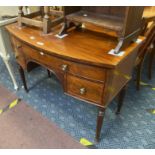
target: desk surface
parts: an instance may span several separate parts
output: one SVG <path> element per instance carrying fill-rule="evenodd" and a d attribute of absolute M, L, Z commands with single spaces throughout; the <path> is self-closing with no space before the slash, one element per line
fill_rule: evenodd
<path fill-rule="evenodd" d="M 9 31 L 9 32 L 15 36 L 19 39 L 32 46 L 43 50 L 48 52 L 50 54 L 54 55 L 75 61 L 79 61 L 85 63 L 91 64 L 99 66 L 103 66 L 109 68 L 113 68 L 131 52 L 135 49 L 139 47 L 137 43 L 133 43 L 127 48 L 123 50 L 125 50 L 125 54 L 121 57 L 108 54 L 110 50 L 115 48 L 117 44 L 118 43 L 116 38 L 103 34 L 101 34 L 87 30 L 77 31 L 71 31 L 68 36 L 62 39 L 60 39 L 55 36 L 58 32 L 59 31 L 53 31 L 55 32 L 47 35 L 43 35 L 41 31 L 35 28 L 27 27 L 19 28 L 16 23 L 10 25 L 6 27 Z M 43 43 L 43 45 L 37 44 L 37 42 L 42 43 Z M 140 37 L 141 40 L 145 39 L 142 37 Z M 36 39 L 31 39 L 34 37 Z"/>
<path fill-rule="evenodd" d="M 147 18 L 155 16 L 155 6 L 147 6 L 149 7 L 145 7 L 143 15 L 143 17 L 147 17 Z"/>

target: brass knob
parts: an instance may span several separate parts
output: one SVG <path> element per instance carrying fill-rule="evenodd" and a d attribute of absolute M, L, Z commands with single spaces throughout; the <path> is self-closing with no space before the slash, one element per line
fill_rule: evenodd
<path fill-rule="evenodd" d="M 86 92 L 86 88 L 80 88 L 80 94 L 84 95 Z"/>
<path fill-rule="evenodd" d="M 64 64 L 63 64 L 61 68 L 63 71 L 66 71 L 68 67 L 68 65 Z"/>

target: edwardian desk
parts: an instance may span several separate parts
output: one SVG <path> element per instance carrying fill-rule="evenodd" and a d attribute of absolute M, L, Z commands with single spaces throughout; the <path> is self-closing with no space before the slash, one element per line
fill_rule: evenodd
<path fill-rule="evenodd" d="M 125 53 L 121 56 L 117 56 L 107 53 L 117 45 L 117 39 L 108 35 L 90 31 L 86 30 L 71 31 L 67 37 L 61 39 L 54 36 L 59 32 L 56 30 L 52 33 L 47 35 L 43 35 L 42 32 L 35 28 L 25 27 L 19 28 L 17 24 L 13 24 L 6 27 L 11 35 L 12 44 L 14 48 L 15 56 L 17 61 L 20 66 L 20 71 L 23 82 L 26 90 L 27 90 L 24 74 L 24 70 L 26 70 L 29 63 L 34 62 L 41 65 L 45 67 L 49 70 L 53 71 L 60 81 L 66 94 L 87 102 L 97 106 L 99 109 L 97 120 L 96 139 L 99 140 L 100 133 L 105 110 L 109 103 L 113 100 L 116 95 L 120 94 L 120 99 L 118 105 L 117 113 L 119 113 L 122 105 L 123 99 L 124 94 L 125 96 L 125 87 L 131 78 L 132 71 L 137 51 L 144 39 L 145 38 L 140 37 L 141 41 L 140 43 L 132 43 L 128 48 L 124 49 Z"/>

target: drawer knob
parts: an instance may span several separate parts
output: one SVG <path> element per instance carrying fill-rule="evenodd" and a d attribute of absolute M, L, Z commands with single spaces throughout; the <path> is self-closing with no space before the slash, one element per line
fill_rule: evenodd
<path fill-rule="evenodd" d="M 40 52 L 40 55 L 44 55 L 44 53 L 42 52 Z"/>
<path fill-rule="evenodd" d="M 80 88 L 80 94 L 84 95 L 86 92 L 86 88 Z"/>
<path fill-rule="evenodd" d="M 65 71 L 66 71 L 68 67 L 69 66 L 65 64 L 63 65 L 62 66 L 62 70 Z"/>

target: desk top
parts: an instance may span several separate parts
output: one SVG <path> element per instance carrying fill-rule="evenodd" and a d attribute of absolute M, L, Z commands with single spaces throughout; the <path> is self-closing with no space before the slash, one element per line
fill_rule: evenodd
<path fill-rule="evenodd" d="M 39 30 L 36 28 L 29 27 L 25 27 L 19 28 L 16 23 L 6 26 L 7 29 L 10 33 L 26 43 L 38 49 L 45 51 L 49 54 L 53 55 L 74 61 L 85 63 L 92 65 L 91 64 L 99 66 L 103 66 L 109 68 L 113 68 L 119 63 L 129 54 L 141 45 L 141 43 L 132 43 L 128 48 L 124 49 L 125 53 L 123 56 L 114 56 L 107 53 L 111 50 L 115 48 L 118 42 L 116 37 L 108 36 L 108 35 L 90 31 L 88 30 L 72 31 L 64 38 L 60 39 L 55 36 L 58 32 L 56 27 L 56 30 L 52 33 L 47 35 L 43 35 L 41 30 Z M 144 38 L 145 37 L 139 37 L 143 42 Z"/>
<path fill-rule="evenodd" d="M 151 17 L 155 16 L 155 6 L 147 6 L 149 7 L 145 7 L 143 14 L 144 15 L 142 16 L 147 18 L 148 16 L 148 18 Z"/>

